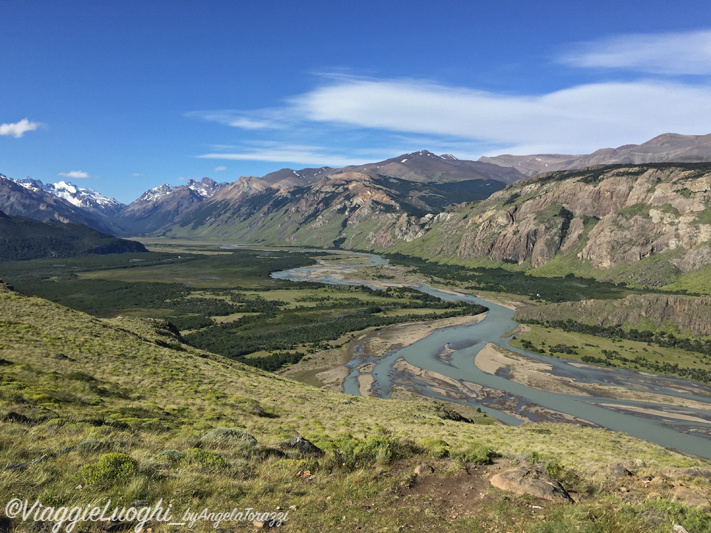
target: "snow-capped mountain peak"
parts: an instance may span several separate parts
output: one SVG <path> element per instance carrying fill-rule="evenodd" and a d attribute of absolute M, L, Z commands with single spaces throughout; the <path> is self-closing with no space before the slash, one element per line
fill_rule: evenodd
<path fill-rule="evenodd" d="M 115 199 L 105 196 L 91 188 L 87 187 L 79 187 L 70 182 L 62 181 L 45 185 L 45 190 L 52 193 L 61 198 L 78 207 L 99 209 L 100 210 L 109 210 L 114 211 L 119 209 L 123 205 Z"/>
<path fill-rule="evenodd" d="M 155 202 L 165 196 L 173 193 L 177 191 L 184 190 L 186 187 L 204 198 L 209 198 L 219 189 L 226 185 L 226 183 L 218 183 L 211 179 L 206 177 L 199 181 L 194 179 L 189 179 L 186 185 L 174 186 L 167 184 L 160 185 L 147 191 L 135 201 L 144 203 Z"/>
<path fill-rule="evenodd" d="M 218 189 L 226 184 L 219 184 L 210 178 L 205 177 L 198 181 L 191 178 L 188 182 L 188 187 L 202 196 L 207 198 L 212 196 Z"/>
<path fill-rule="evenodd" d="M 154 202 L 162 197 L 167 195 L 174 191 L 175 187 L 168 184 L 163 184 L 156 187 L 150 189 L 140 196 L 137 201 L 146 202 Z"/>
<path fill-rule="evenodd" d="M 123 205 L 115 199 L 105 196 L 91 188 L 87 187 L 79 187 L 67 181 L 61 181 L 54 183 L 44 184 L 42 181 L 30 178 L 26 178 L 21 180 L 7 178 L 29 190 L 38 191 L 44 191 L 62 199 L 75 206 L 92 211 L 101 212 L 105 214 L 112 214 L 118 211 Z"/>
<path fill-rule="evenodd" d="M 46 190 L 44 184 L 39 180 L 28 178 L 21 180 L 10 178 L 3 176 L 6 179 L 8 179 L 20 185 L 29 190 L 39 191 L 42 190 Z"/>

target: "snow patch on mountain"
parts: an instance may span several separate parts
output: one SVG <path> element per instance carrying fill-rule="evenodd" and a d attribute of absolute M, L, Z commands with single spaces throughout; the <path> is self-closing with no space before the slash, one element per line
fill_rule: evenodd
<path fill-rule="evenodd" d="M 209 198 L 218 190 L 226 185 L 226 183 L 218 183 L 208 177 L 200 180 L 189 179 L 186 185 L 180 186 L 173 186 L 168 184 L 164 184 L 153 188 L 145 192 L 142 196 L 137 199 L 137 202 L 155 202 L 164 197 L 186 187 L 195 192 L 204 198 Z"/>
<path fill-rule="evenodd" d="M 168 184 L 165 184 L 152 188 L 147 191 L 137 199 L 137 201 L 144 202 L 154 202 L 163 197 L 171 193 L 175 190 L 175 187 Z"/>
<path fill-rule="evenodd" d="M 106 212 L 114 212 L 119 210 L 124 205 L 113 198 L 108 197 L 88 187 L 79 187 L 67 181 L 61 181 L 54 183 L 44 184 L 42 181 L 30 178 L 19 180 L 2 176 L 3 178 L 8 179 L 29 190 L 37 192 L 44 191 L 62 199 L 77 207 L 92 210 Z"/>

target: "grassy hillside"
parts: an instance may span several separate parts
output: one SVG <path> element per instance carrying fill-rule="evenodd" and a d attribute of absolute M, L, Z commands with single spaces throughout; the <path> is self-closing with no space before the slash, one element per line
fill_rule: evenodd
<path fill-rule="evenodd" d="M 288 510 L 288 531 L 395 531 L 561 531 L 582 528 L 589 531 L 668 531 L 674 522 L 696 531 L 709 526 L 709 515 L 671 500 L 686 491 L 707 493 L 709 484 L 701 477 L 705 463 L 620 434 L 578 426 L 534 425 L 507 428 L 475 413 L 463 412 L 472 422 L 454 421 L 462 417 L 442 404 L 350 397 L 302 385 L 187 346 L 159 322 L 127 318 L 103 320 L 0 287 L 0 399 L 0 463 L 7 467 L 0 480 L 0 493 L 6 501 L 16 497 L 55 506 L 97 504 L 129 505 L 136 500 L 171 502 L 177 514 L 206 507 L 216 510 L 251 507 L 262 511 Z M 532 460 L 563 481 L 579 502 L 575 505 L 552 504 L 532 497 L 507 495 L 488 486 L 487 477 L 516 458 L 526 464 Z M 661 480 L 651 489 L 641 481 L 627 482 L 623 493 L 617 484 L 605 485 L 605 470 L 610 464 L 637 460 L 638 476 L 651 475 Z M 304 436 L 327 452 L 322 457 L 279 451 L 277 444 L 298 435 Z M 413 475 L 414 466 L 425 463 L 435 466 L 432 474 Z M 15 519 L 16 531 L 27 531 L 31 525 Z M 212 523 L 196 523 L 195 530 L 212 530 Z M 497 465 L 487 465 L 497 453 L 503 456 Z M 235 523 L 225 527 L 243 530 L 245 524 Z"/>

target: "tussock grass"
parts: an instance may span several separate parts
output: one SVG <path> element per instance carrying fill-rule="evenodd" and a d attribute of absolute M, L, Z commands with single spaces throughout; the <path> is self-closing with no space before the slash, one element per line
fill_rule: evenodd
<path fill-rule="evenodd" d="M 402 487 L 416 464 L 433 461 L 444 474 L 456 458 L 463 463 L 489 463 L 496 454 L 511 458 L 534 453 L 556 459 L 559 467 L 592 477 L 607 465 L 640 458 L 652 469 L 706 464 L 642 441 L 608 431 L 568 425 L 540 424 L 513 427 L 455 422 L 430 402 L 350 397 L 308 386 L 183 345 L 172 347 L 153 323 L 133 318 L 101 320 L 37 298 L 25 297 L 2 288 L 0 292 L 0 360 L 0 467 L 25 463 L 0 474 L 0 497 L 4 502 L 16 497 L 53 506 L 102 504 L 110 498 L 115 505 L 129 505 L 135 500 L 170 501 L 175 509 L 226 509 L 251 507 L 265 511 L 290 508 L 289 531 L 370 530 L 475 531 L 497 522 L 523 524 L 521 531 L 541 524 L 535 517 L 519 515 L 520 500 L 503 500 L 456 520 L 442 509 L 427 507 L 427 495 L 415 495 L 408 505 L 401 505 Z M 611 531 L 640 519 L 642 509 L 628 515 L 614 502 L 594 501 L 595 515 L 611 518 L 595 531 Z M 298 434 L 308 438 L 327 453 L 322 457 L 285 454 L 277 444 Z M 556 524 L 588 524 L 587 518 L 562 509 Z M 17 523 L 17 531 L 29 530 L 31 524 Z M 210 524 L 201 523 L 195 530 L 212 530 Z M 669 527 L 669 520 L 663 517 L 658 528 Z"/>

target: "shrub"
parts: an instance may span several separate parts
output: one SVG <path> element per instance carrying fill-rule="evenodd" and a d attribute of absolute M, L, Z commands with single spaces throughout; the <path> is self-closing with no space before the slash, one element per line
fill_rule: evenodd
<path fill-rule="evenodd" d="M 466 449 L 458 454 L 458 457 L 464 462 L 473 463 L 481 465 L 485 465 L 492 464 L 492 459 L 501 456 L 482 444 L 474 442 L 470 444 Z"/>
<path fill-rule="evenodd" d="M 248 449 L 254 448 L 258 445 L 258 441 L 251 435 L 240 429 L 228 428 L 218 428 L 209 431 L 202 437 L 201 442 L 204 444 L 220 447 L 234 447 Z"/>
<path fill-rule="evenodd" d="M 562 465 L 557 461 L 557 460 L 553 459 L 546 462 L 545 469 L 545 473 L 557 480 L 561 480 L 563 478 L 565 471 Z"/>
<path fill-rule="evenodd" d="M 402 442 L 395 438 L 388 436 L 371 436 L 362 441 L 349 435 L 337 440 L 319 444 L 325 451 L 334 453 L 340 466 L 351 468 L 369 466 L 375 463 L 388 464 L 397 459 L 412 455 L 418 451 L 410 442 Z"/>
<path fill-rule="evenodd" d="M 180 463 L 184 465 L 195 465 L 208 470 L 216 470 L 221 469 L 227 466 L 227 463 L 223 457 L 217 453 L 207 450 L 197 448 L 193 448 L 183 452 Z"/>
<path fill-rule="evenodd" d="M 114 452 L 105 454 L 95 463 L 87 465 L 82 468 L 82 474 L 87 484 L 104 483 L 111 483 L 113 484 L 125 482 L 135 475 L 137 470 L 138 464 L 136 460 L 126 454 Z"/>
<path fill-rule="evenodd" d="M 445 458 L 449 456 L 449 445 L 446 441 L 439 439 L 423 439 L 421 443 L 423 448 L 427 451 L 428 455 L 437 458 Z"/>
<path fill-rule="evenodd" d="M 526 457 L 526 458 L 530 463 L 535 464 L 543 460 L 544 459 L 543 455 L 542 455 L 536 451 L 531 451 Z"/>
<path fill-rule="evenodd" d="M 167 449 L 163 450 L 156 455 L 159 460 L 166 460 L 172 464 L 170 465 L 176 465 L 180 463 L 184 458 L 185 454 L 177 450 L 173 449 Z"/>

